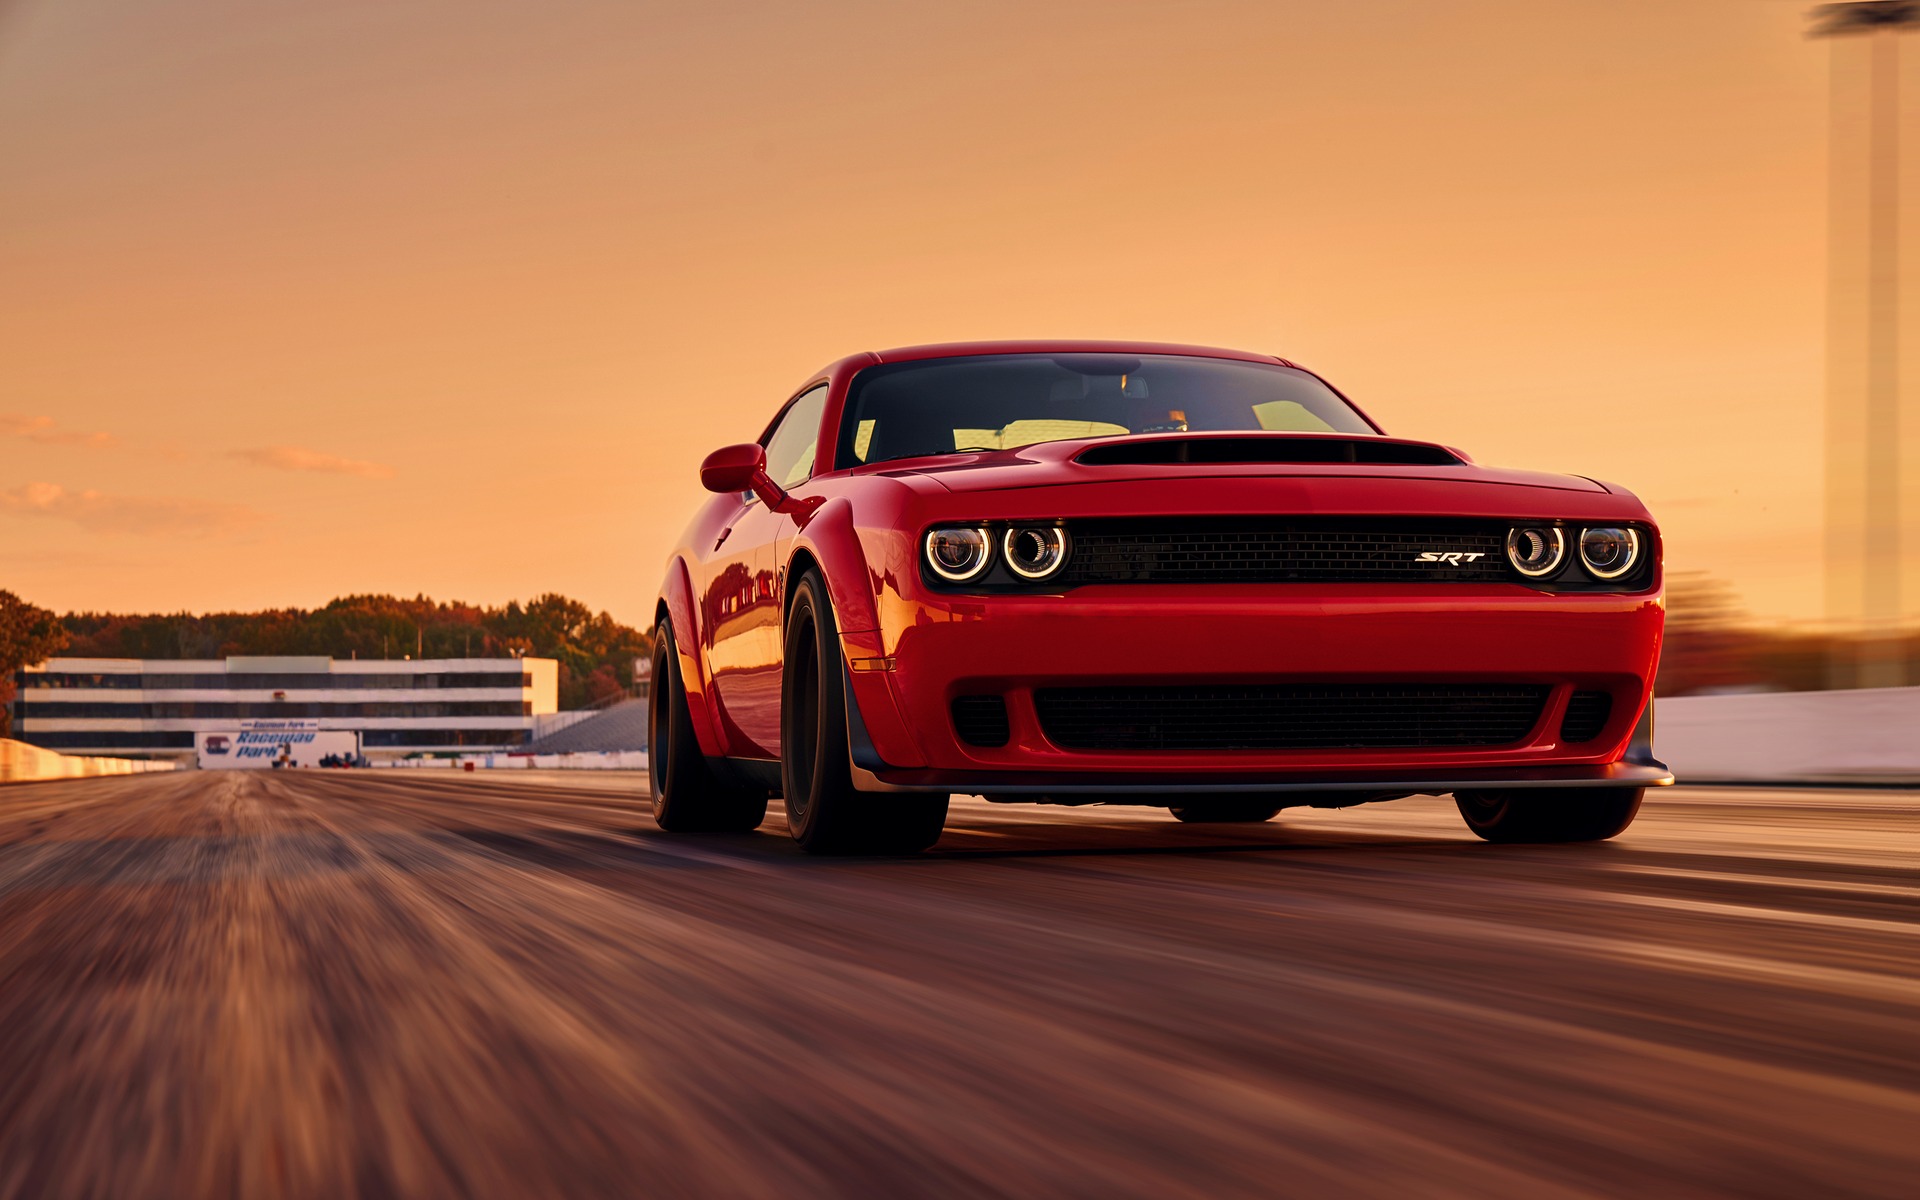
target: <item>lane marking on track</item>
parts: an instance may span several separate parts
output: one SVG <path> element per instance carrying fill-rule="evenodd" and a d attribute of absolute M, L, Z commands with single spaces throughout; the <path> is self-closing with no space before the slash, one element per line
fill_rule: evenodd
<path fill-rule="evenodd" d="M 1659 909 L 1738 917 L 1780 923 L 1810 925 L 1913 936 L 1920 935 L 1920 922 L 1826 914 L 1750 905 L 1644 896 L 1616 895 L 1609 898 L 1612 902 Z"/>
<path fill-rule="evenodd" d="M 1505 943 L 1536 948 L 1544 954 L 1586 953 L 1593 956 L 1657 964 L 1685 974 L 1707 977 L 1741 976 L 1793 988 L 1825 988 L 1834 994 L 1911 1004 L 1920 1003 L 1920 978 L 1851 968 L 1823 966 L 1790 959 L 1764 959 L 1745 954 L 1652 942 L 1632 936 L 1543 929 L 1485 918 L 1408 910 L 1404 905 L 1346 897 L 1338 905 L 1364 917 L 1369 923 L 1438 939 L 1451 937 L 1466 942 Z M 1594 899 L 1602 904 L 1620 900 L 1621 896 L 1595 893 Z"/>
<path fill-rule="evenodd" d="M 1874 884 L 1843 881 L 1800 878 L 1641 865 L 1622 865 L 1609 869 L 1621 873 L 1695 879 L 1712 882 L 1760 885 L 1785 889 L 1831 891 L 1870 895 L 1880 895 L 1920 899 L 1920 885 Z"/>

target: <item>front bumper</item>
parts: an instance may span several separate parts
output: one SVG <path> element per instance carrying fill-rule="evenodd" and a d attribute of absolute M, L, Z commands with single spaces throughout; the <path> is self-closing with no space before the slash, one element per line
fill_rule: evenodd
<path fill-rule="evenodd" d="M 1659 786 L 1673 778 L 1652 755 L 1648 703 L 1664 617 L 1659 594 L 1547 594 L 1516 586 L 1493 585 L 1171 586 L 1089 587 L 1054 596 L 922 597 L 888 630 L 843 635 L 848 660 L 890 658 L 892 671 L 848 671 L 850 746 L 856 785 L 863 790 L 1090 798 L 1156 794 L 1294 791 L 1378 795 L 1521 787 Z M 1034 687 L 1100 683 L 1206 683 L 1215 682 L 1504 682 L 1548 685 L 1550 697 L 1530 735 L 1511 745 L 1404 749 L 1249 750 L 1196 752 L 1067 750 L 1048 740 L 1031 700 Z M 1004 747 L 982 748 L 960 741 L 949 713 L 954 696 L 992 692 L 1006 697 L 1012 736 Z M 1575 745 L 1559 740 L 1560 721 L 1574 690 L 1604 690 L 1612 696 L 1612 714 L 1598 738 Z"/>

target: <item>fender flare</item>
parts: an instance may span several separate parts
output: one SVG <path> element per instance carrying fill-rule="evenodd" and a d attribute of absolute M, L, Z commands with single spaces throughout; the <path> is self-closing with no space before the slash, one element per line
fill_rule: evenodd
<path fill-rule="evenodd" d="M 790 597 L 793 564 L 804 555 L 816 562 L 825 581 L 840 634 L 872 632 L 880 627 L 864 549 L 853 527 L 851 505 L 837 497 L 806 516 L 804 523 L 796 522 L 796 530 L 784 556 L 782 580 L 782 617 Z"/>
<path fill-rule="evenodd" d="M 858 766 L 865 768 L 883 761 L 897 766 L 922 767 L 926 757 L 901 711 L 892 672 L 851 672 L 848 656 L 876 657 L 882 654 L 883 634 L 880 628 L 875 575 L 845 500 L 826 504 L 798 529 L 785 554 L 782 579 L 791 582 L 794 567 L 804 557 L 816 564 L 825 582 L 841 644 L 839 648 L 851 752 Z M 782 594 L 783 611 L 789 596 Z"/>

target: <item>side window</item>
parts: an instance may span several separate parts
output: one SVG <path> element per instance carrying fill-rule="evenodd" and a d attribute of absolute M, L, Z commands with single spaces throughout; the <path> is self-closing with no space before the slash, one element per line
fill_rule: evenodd
<path fill-rule="evenodd" d="M 824 407 L 828 392 L 825 384 L 808 391 L 792 404 L 768 437 L 766 444 L 767 472 L 783 488 L 790 488 L 807 480 L 813 474 L 815 454 Z"/>

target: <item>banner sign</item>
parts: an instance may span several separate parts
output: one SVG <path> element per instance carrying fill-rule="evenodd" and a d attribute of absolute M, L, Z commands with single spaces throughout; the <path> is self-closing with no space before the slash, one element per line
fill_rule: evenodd
<path fill-rule="evenodd" d="M 353 756 L 358 750 L 358 736 L 350 731 L 321 732 L 319 719 L 264 719 L 240 721 L 238 731 L 202 732 L 195 733 L 198 766 L 209 769 L 259 768 L 278 766 L 314 766 L 325 755 Z"/>

